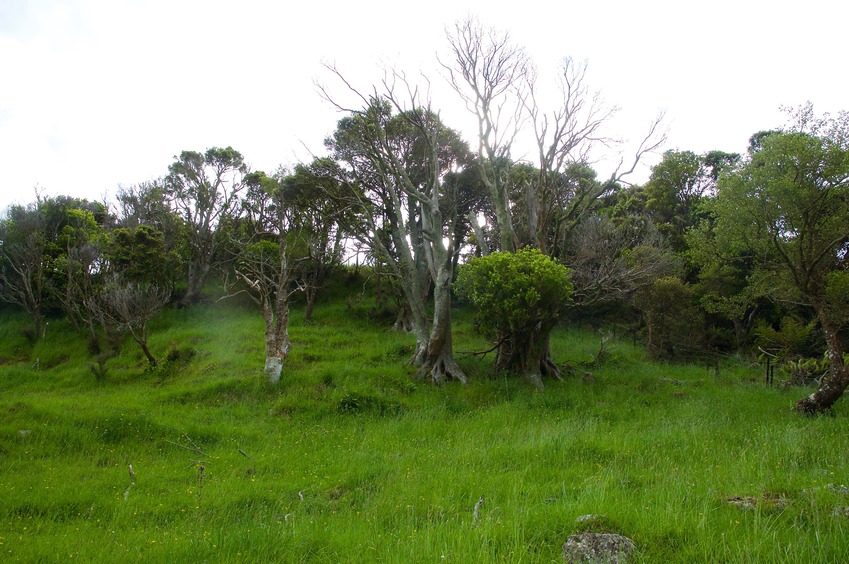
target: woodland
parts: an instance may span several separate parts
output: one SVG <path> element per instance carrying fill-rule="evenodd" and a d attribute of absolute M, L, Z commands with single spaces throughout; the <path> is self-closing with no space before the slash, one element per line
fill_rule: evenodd
<path fill-rule="evenodd" d="M 361 91 L 330 65 L 319 93 L 344 114 L 326 138 L 324 156 L 270 172 L 251 170 L 245 156 L 230 146 L 185 151 L 163 166 L 163 176 L 119 189 L 112 201 L 37 195 L 33 203 L 8 207 L 0 220 L 0 296 L 10 349 L 0 361 L 0 379 L 16 370 L 49 371 L 42 353 L 54 338 L 84 343 L 77 374 L 99 390 L 146 379 L 162 382 L 203 347 L 158 337 L 174 331 L 200 331 L 235 308 L 257 322 L 231 339 L 251 348 L 250 385 L 235 396 L 283 394 L 309 357 L 330 353 L 299 350 L 310 331 L 328 322 L 321 311 L 355 312 L 370 329 L 351 329 L 337 366 L 360 363 L 356 331 L 378 331 L 394 348 L 382 357 L 402 372 L 391 386 L 427 387 L 433 398 L 499 384 L 544 404 L 546 396 L 562 398 L 564 387 L 595 381 L 592 369 L 619 346 L 638 352 L 618 354 L 618 373 L 639 373 L 648 361 L 658 375 L 687 365 L 719 376 L 729 365 L 750 367 L 759 381 L 775 384 L 771 402 L 785 405 L 779 417 L 789 425 L 824 425 L 820 415 L 842 416 L 840 399 L 849 383 L 846 325 L 849 312 L 849 114 L 817 114 L 811 104 L 786 109 L 787 121 L 752 133 L 746 154 L 664 148 L 663 115 L 650 122 L 640 143 L 609 177 L 598 177 L 592 158 L 621 148 L 605 127 L 615 112 L 586 82 L 587 64 L 565 59 L 559 72 L 559 104 L 538 105 L 534 65 L 509 36 L 468 19 L 446 32 L 452 58 L 439 61 L 455 94 L 477 120 L 478 136 L 467 140 L 443 121 L 422 87 L 398 69 L 387 70 L 381 82 Z M 345 392 L 336 411 L 392 415 L 394 406 L 370 395 Z M 518 132 L 533 131 L 537 152 L 534 162 L 510 158 Z M 557 357 L 590 333 L 591 362 Z M 628 182 L 639 164 L 651 153 L 663 154 L 645 183 Z M 194 433 L 182 432 L 166 441 L 208 459 Z M 198 511 L 210 462 L 191 465 Z M 722 555 L 688 553 L 676 545 L 645 554 L 714 560 Z M 743 411 L 759 403 L 756 392 L 723 399 Z M 329 487 L 313 503 L 336 503 Z M 775 510 L 774 496 L 763 494 L 758 503 Z M 137 482 L 132 464 L 124 502 Z M 503 546 L 486 554 L 497 561 L 506 558 Z M 643 535 L 656 546 L 664 532 Z M 24 376 L 8 376 L 12 392 Z M 304 503 L 303 491 L 285 503 Z M 669 387 L 691 380 L 666 378 Z"/>
<path fill-rule="evenodd" d="M 454 59 L 442 62 L 447 80 L 478 121 L 479 135 L 472 145 L 440 120 L 439 112 L 405 74 L 392 70 L 368 92 L 357 91 L 335 67 L 325 69 L 360 106 L 346 108 L 329 86 L 320 86 L 322 96 L 347 114 L 326 138 L 327 155 L 270 174 L 250 170 L 243 155 L 231 147 L 181 152 L 161 178 L 119 189 L 114 202 L 85 201 L 71 196 L 37 197 L 37 202 L 9 207 L 0 223 L 0 297 L 31 315 L 33 340 L 42 337 L 49 316 L 64 315 L 87 336 L 100 374 L 127 333 L 154 366 L 157 360 L 148 347 L 148 324 L 167 304 L 189 307 L 201 300 L 211 278 L 220 276 L 229 295 L 245 293 L 255 301 L 265 322 L 265 373 L 272 383 L 279 380 L 289 347 L 288 303 L 296 293 L 305 296 L 308 320 L 328 277 L 344 263 L 367 264 L 380 282 L 376 308 L 391 303 L 398 312 L 393 327 L 414 334 L 417 344 L 410 360 L 422 379 L 468 381 L 452 350 L 450 305 L 457 295 L 478 307 L 481 330 L 493 341 L 496 371 L 517 374 L 542 389 L 544 379 L 563 377 L 548 349 L 549 332 L 560 322 L 627 320 L 655 359 L 683 359 L 716 353 L 758 356 L 788 370 L 798 383 L 820 382 L 816 393 L 798 401 L 797 410 L 813 414 L 830 409 L 849 383 L 841 332 L 847 322 L 849 294 L 846 255 L 849 242 L 849 115 L 817 116 L 811 105 L 787 109 L 788 125 L 752 133 L 747 154 L 667 150 L 642 186 L 626 182 L 645 154 L 663 147 L 662 115 L 652 122 L 636 152 L 608 178 L 599 178 L 589 162 L 592 152 L 617 145 L 601 131 L 613 113 L 585 83 L 586 65 L 564 60 L 560 76 L 561 103 L 551 108 L 538 107 L 533 62 L 505 35 L 468 19 L 446 33 Z M 511 144 L 520 128 L 532 128 L 538 147 L 538 162 L 511 161 Z"/>

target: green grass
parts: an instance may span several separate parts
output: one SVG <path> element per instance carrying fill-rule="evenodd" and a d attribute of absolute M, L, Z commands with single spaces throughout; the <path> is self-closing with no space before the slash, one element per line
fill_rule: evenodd
<path fill-rule="evenodd" d="M 559 562 L 566 537 L 580 530 L 613 531 L 634 539 L 639 562 L 836 562 L 849 560 L 849 518 L 833 515 L 834 508 L 849 506 L 849 466 L 844 439 L 849 435 L 849 408 L 844 400 L 829 417 L 803 418 L 791 411 L 802 390 L 764 387 L 757 371 L 735 363 L 724 364 L 718 378 L 704 367 L 647 362 L 641 350 L 614 338 L 602 363 L 593 362 L 599 347 L 599 335 L 576 329 L 558 330 L 552 346 L 557 360 L 569 364 L 573 374 L 539 392 L 522 381 L 491 374 L 492 357 L 458 356 L 472 383 L 434 387 L 412 380 L 413 369 L 405 365 L 413 340 L 368 320 L 369 299 L 339 299 L 317 307 L 313 324 L 304 324 L 297 308 L 292 314 L 292 348 L 281 383 L 272 389 L 262 381 L 262 323 L 259 315 L 245 305 L 220 303 L 167 312 L 155 324 L 151 346 L 163 364 L 152 372 L 131 341 L 109 364 L 106 381 L 95 381 L 84 341 L 60 320 L 51 321 L 46 338 L 32 346 L 21 334 L 26 317 L 3 311 L 0 341 L 0 558 L 10 561 L 89 561 Z M 487 345 L 474 332 L 469 311 L 457 311 L 456 351 L 480 350 Z M 752 497 L 753 508 L 740 508 L 727 500 Z M 582 524 L 575 519 L 588 513 L 603 516 Z M 475 520 L 474 507 L 484 497 Z"/>

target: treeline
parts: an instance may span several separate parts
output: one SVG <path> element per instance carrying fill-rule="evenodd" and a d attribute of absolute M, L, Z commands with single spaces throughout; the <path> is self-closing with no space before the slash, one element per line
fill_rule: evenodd
<path fill-rule="evenodd" d="M 603 130 L 612 114 L 585 85 L 586 66 L 563 61 L 560 104 L 547 109 L 537 105 L 535 72 L 524 51 L 503 35 L 468 19 L 446 33 L 453 59 L 441 62 L 456 93 L 478 120 L 479 135 L 473 148 L 443 121 L 429 99 L 399 71 L 389 71 L 381 84 L 360 90 L 330 66 L 344 96 L 322 87 L 324 98 L 346 112 L 326 141 L 327 156 L 270 174 L 250 170 L 241 154 L 231 148 L 181 153 L 162 178 L 118 190 L 115 202 L 90 202 L 69 197 L 39 198 L 31 205 L 10 207 L 0 225 L 0 296 L 32 315 L 34 339 L 43 334 L 45 312 L 61 310 L 88 339 L 101 371 L 127 332 L 155 365 L 155 357 L 147 347 L 147 322 L 169 301 L 188 308 L 201 299 L 211 276 L 221 275 L 226 293 L 251 295 L 265 319 L 266 376 L 276 383 L 289 350 L 289 299 L 302 292 L 308 319 L 325 283 L 346 257 L 368 264 L 379 283 L 378 301 L 395 304 L 395 327 L 416 336 L 413 362 L 421 379 L 467 381 L 452 352 L 451 300 L 459 294 L 478 306 L 481 329 L 492 339 L 497 369 L 521 375 L 538 386 L 561 374 L 549 348 L 550 332 L 561 321 L 627 324 L 642 337 L 654 358 L 685 359 L 711 352 L 762 355 L 789 366 L 797 379 L 819 378 L 819 390 L 796 405 L 808 414 L 828 409 L 849 384 L 842 331 L 849 320 L 849 115 L 816 117 L 810 105 L 791 111 L 787 127 L 754 133 L 746 153 L 667 151 L 643 186 L 626 181 L 646 154 L 663 144 L 659 118 L 652 122 L 636 152 L 609 177 L 599 179 L 589 157 L 613 143 Z M 513 161 L 509 151 L 521 127 L 532 132 L 539 152 L 535 163 Z M 351 108 L 339 101 L 350 94 L 360 103 Z"/>

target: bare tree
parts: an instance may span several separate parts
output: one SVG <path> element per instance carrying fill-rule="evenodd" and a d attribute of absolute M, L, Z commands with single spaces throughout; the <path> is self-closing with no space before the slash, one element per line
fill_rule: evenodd
<path fill-rule="evenodd" d="M 87 305 L 101 320 L 107 333 L 114 331 L 121 333 L 128 332 L 142 350 L 151 367 L 155 367 L 157 363 L 148 346 L 150 333 L 148 323 L 155 318 L 170 299 L 170 290 L 151 284 L 124 283 L 118 276 L 108 282 L 97 296 L 89 299 Z"/>
<path fill-rule="evenodd" d="M 503 251 L 514 251 L 519 247 L 533 245 L 548 253 L 553 226 L 564 228 L 555 234 L 562 239 L 566 234 L 562 230 L 574 227 L 596 200 L 634 171 L 641 160 L 665 142 L 665 133 L 661 128 L 663 114 L 654 120 L 626 166 L 624 154 L 608 181 L 585 185 L 570 193 L 563 194 L 562 175 L 571 165 L 591 165 L 592 151 L 600 146 L 612 149 L 622 143 L 604 133 L 604 127 L 618 110 L 603 103 L 599 92 L 591 92 L 586 83 L 587 62 L 577 64 L 570 58 L 564 58 L 560 74 L 560 102 L 552 111 L 546 111 L 540 108 L 536 75 L 525 52 L 511 43 L 509 34 L 483 28 L 475 18 L 468 18 L 446 33 L 454 61 L 442 64 L 451 85 L 478 120 L 479 164 L 484 182 L 489 190 Z M 526 181 L 520 186 L 509 186 L 509 151 L 526 119 L 531 121 L 538 154 L 538 173 L 535 179 Z M 527 215 L 527 241 L 517 236 L 510 197 L 520 195 Z"/>
<path fill-rule="evenodd" d="M 523 49 L 513 44 L 509 34 L 485 28 L 476 19 L 469 17 L 446 32 L 453 61 L 441 63 L 446 72 L 450 84 L 464 102 L 468 110 L 476 115 L 478 126 L 478 162 L 482 180 L 488 189 L 496 217 L 502 251 L 515 251 L 517 247 L 510 211 L 510 203 L 502 165 L 509 156 L 511 147 L 524 121 L 526 86 L 531 69 L 528 57 Z M 476 226 L 476 220 L 473 214 L 470 219 Z"/>
<path fill-rule="evenodd" d="M 634 218 L 627 218 L 618 226 L 605 216 L 595 215 L 576 227 L 569 240 L 565 261 L 571 270 L 574 287 L 573 300 L 577 305 L 584 306 L 628 298 L 635 292 L 661 277 L 674 275 L 681 268 L 679 262 L 672 253 L 664 249 L 661 237 L 652 225 Z"/>

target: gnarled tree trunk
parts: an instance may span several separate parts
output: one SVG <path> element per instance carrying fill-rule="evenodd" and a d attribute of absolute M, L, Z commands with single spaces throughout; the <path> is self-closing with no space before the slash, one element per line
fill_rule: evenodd
<path fill-rule="evenodd" d="M 559 369 L 553 361 L 550 350 L 550 335 L 557 321 L 550 321 L 546 323 L 539 323 L 531 330 L 506 336 L 501 336 L 497 353 L 496 366 L 496 371 L 508 371 L 522 376 L 539 389 L 543 388 L 543 377 L 551 377 L 562 379 Z"/>
<path fill-rule="evenodd" d="M 843 358 L 843 347 L 838 334 L 838 329 L 831 321 L 830 317 L 823 304 L 817 303 L 814 306 L 822 327 L 827 347 L 827 354 L 829 361 L 829 371 L 821 380 L 818 389 L 813 393 L 797 402 L 794 408 L 799 412 L 811 415 L 828 411 L 841 396 L 849 385 L 849 372 Z"/>
<path fill-rule="evenodd" d="M 420 366 L 419 376 L 428 378 L 432 383 L 442 383 L 446 378 L 453 378 L 465 384 L 467 378 L 453 356 L 453 337 L 451 323 L 451 296 L 450 285 L 452 276 L 451 257 L 446 255 L 447 264 L 440 265 L 434 289 L 434 315 L 423 361 Z"/>

